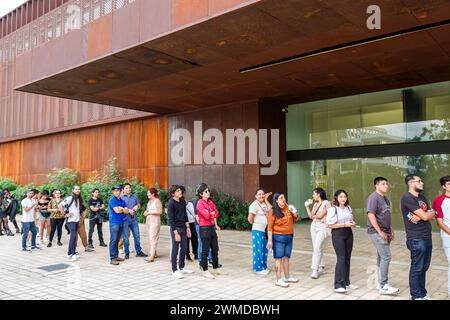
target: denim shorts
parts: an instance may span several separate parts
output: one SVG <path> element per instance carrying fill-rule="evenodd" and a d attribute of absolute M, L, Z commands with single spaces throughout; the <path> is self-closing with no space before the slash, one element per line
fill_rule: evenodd
<path fill-rule="evenodd" d="M 293 234 L 288 235 L 284 235 L 274 234 L 272 236 L 273 251 L 273 255 L 274 259 L 280 259 L 284 257 L 290 258 L 291 256 L 293 241 Z"/>

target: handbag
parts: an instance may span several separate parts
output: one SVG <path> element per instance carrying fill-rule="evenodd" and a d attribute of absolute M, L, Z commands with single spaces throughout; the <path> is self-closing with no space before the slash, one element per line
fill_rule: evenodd
<path fill-rule="evenodd" d="M 51 212 L 47 210 L 39 210 L 39 213 L 45 218 L 49 218 L 51 214 Z"/>

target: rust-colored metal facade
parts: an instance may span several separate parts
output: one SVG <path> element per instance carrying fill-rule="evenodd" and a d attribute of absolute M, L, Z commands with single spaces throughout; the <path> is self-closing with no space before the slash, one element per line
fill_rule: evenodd
<path fill-rule="evenodd" d="M 47 175 L 54 168 L 71 168 L 80 172 L 82 181 L 86 181 L 97 170 L 101 168 L 112 157 L 117 157 L 119 171 L 129 177 L 136 177 L 148 186 L 153 186 L 156 181 L 161 188 L 167 186 L 167 122 L 165 118 L 150 118 L 100 126 L 39 137 L 0 144 L 0 177 L 8 177 L 23 185 L 33 183 L 37 185 L 45 182 Z"/>
<path fill-rule="evenodd" d="M 136 177 L 148 185 L 152 185 L 156 182 L 161 186 L 167 186 L 167 127 L 165 118 L 150 118 L 152 114 L 123 108 L 14 91 L 16 70 L 22 67 L 17 60 L 18 55 L 30 53 L 33 48 L 64 34 L 69 31 L 66 27 L 69 0 L 30 0 L 0 19 L 0 177 L 8 177 L 22 184 L 32 183 L 37 184 L 45 182 L 47 174 L 57 167 L 61 168 L 68 167 L 80 171 L 82 180 L 86 180 L 110 158 L 115 156 L 118 160 L 118 166 L 121 173 L 130 177 Z M 97 14 L 99 1 L 83 1 L 85 12 L 93 19 Z M 102 5 L 102 13 L 122 7 L 133 1 L 113 0 L 110 7 Z M 48 57 L 39 63 L 45 68 L 52 68 L 52 59 Z M 70 55 L 69 51 L 61 51 L 61 56 Z"/>
<path fill-rule="evenodd" d="M 0 139 L 0 143 L 10 141 L 81 128 L 149 116 L 149 113 L 115 107 L 107 105 L 91 103 L 27 93 L 18 92 L 13 90 L 15 81 L 16 71 L 24 67 L 16 60 L 19 55 L 28 53 L 35 47 L 69 31 L 66 26 L 69 2 L 60 0 L 31 0 L 0 19 Z M 48 58 L 38 63 L 46 68 L 51 68 L 53 61 Z M 116 8 L 125 6 L 128 2 L 116 0 L 114 4 Z M 95 6 L 89 6 L 89 14 L 94 15 L 97 10 Z M 60 56 L 65 56 L 71 52 L 61 52 Z"/>

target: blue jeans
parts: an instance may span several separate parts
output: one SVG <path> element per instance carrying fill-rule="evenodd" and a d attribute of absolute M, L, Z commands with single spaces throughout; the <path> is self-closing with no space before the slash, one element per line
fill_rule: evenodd
<path fill-rule="evenodd" d="M 410 293 L 413 300 L 419 298 L 424 298 L 427 294 L 427 290 L 425 289 L 426 279 L 426 272 L 430 266 L 432 251 L 432 240 L 418 239 L 414 239 L 410 240 L 407 240 L 406 244 L 411 256 L 411 264 L 410 268 L 409 279 Z"/>
<path fill-rule="evenodd" d="M 37 232 L 36 227 L 34 222 L 22 222 L 22 233 L 23 231 L 22 240 L 22 249 L 26 249 L 26 244 L 28 233 L 31 232 L 31 247 L 34 248 L 36 247 L 36 238 Z"/>
<path fill-rule="evenodd" d="M 137 220 L 132 220 L 128 221 L 123 222 L 123 239 L 124 251 L 127 256 L 130 252 L 129 247 L 129 232 L 131 228 L 131 230 L 134 240 L 136 253 L 138 253 L 142 252 L 142 247 L 141 249 L 140 241 L 139 224 Z"/>
<path fill-rule="evenodd" d="M 268 253 L 267 244 L 267 240 L 265 236 L 265 232 L 254 230 L 252 230 L 252 243 L 253 265 L 253 271 L 257 272 L 267 269 L 267 257 Z"/>
<path fill-rule="evenodd" d="M 68 250 L 68 255 L 75 255 L 76 253 L 76 247 L 78 235 L 78 222 L 66 222 L 66 224 L 68 228 L 70 231 L 70 236 Z"/>
<path fill-rule="evenodd" d="M 201 266 L 201 260 L 202 244 L 200 232 L 200 227 L 197 223 L 195 226 L 195 227 L 198 237 L 198 251 L 197 249 L 198 255 L 198 261 Z M 212 251 L 211 249 L 209 250 L 208 259 L 210 261 L 212 261 Z"/>
<path fill-rule="evenodd" d="M 291 258 L 293 239 L 293 234 L 287 235 L 273 234 L 272 237 L 273 251 L 273 255 L 274 259 L 280 259 L 284 257 Z"/>
<path fill-rule="evenodd" d="M 115 224 L 109 223 L 110 229 L 110 241 L 109 245 L 110 259 L 114 260 L 118 258 L 118 245 L 121 235 L 122 237 L 123 231 L 123 224 Z"/>

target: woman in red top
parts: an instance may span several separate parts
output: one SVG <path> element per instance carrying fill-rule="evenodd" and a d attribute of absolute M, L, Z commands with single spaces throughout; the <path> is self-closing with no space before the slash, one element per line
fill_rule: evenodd
<path fill-rule="evenodd" d="M 210 198 L 210 191 L 207 185 L 201 185 L 198 191 L 201 197 L 197 203 L 196 209 L 198 220 L 202 244 L 201 261 L 201 267 L 203 271 L 203 276 L 210 279 L 214 279 L 215 275 L 219 275 L 218 268 L 219 268 L 218 255 L 218 239 L 216 231 L 221 229 L 217 225 L 216 219 L 220 216 L 216 206 Z M 208 254 L 211 247 L 213 269 L 212 273 L 208 271 Z"/>

